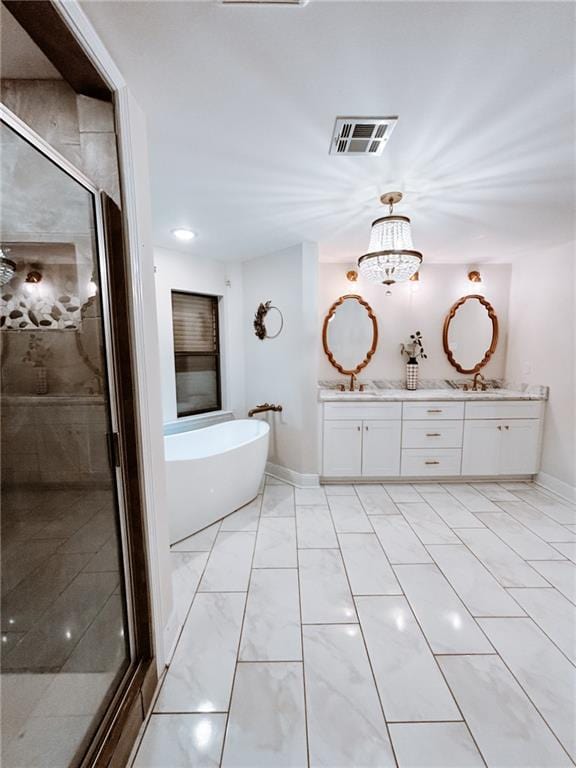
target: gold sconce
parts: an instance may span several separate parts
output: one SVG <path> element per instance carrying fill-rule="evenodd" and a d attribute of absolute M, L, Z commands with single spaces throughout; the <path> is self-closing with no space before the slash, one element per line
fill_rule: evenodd
<path fill-rule="evenodd" d="M 358 278 L 358 272 L 355 270 L 351 270 L 346 273 L 347 280 L 351 282 L 356 282 Z"/>
<path fill-rule="evenodd" d="M 468 273 L 468 280 L 474 283 L 481 283 L 482 281 L 480 272 L 476 270 L 473 270 Z"/>
<path fill-rule="evenodd" d="M 42 274 L 35 270 L 28 272 L 26 277 L 25 282 L 31 284 L 35 284 L 39 283 L 42 279 Z"/>
<path fill-rule="evenodd" d="M 420 278 L 419 273 L 419 271 L 416 271 L 409 279 L 410 281 L 415 282 L 419 282 Z"/>

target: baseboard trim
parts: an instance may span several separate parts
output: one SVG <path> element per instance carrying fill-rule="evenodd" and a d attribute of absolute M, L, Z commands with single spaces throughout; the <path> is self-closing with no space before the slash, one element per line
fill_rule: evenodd
<path fill-rule="evenodd" d="M 266 463 L 266 473 L 278 479 L 298 487 L 319 487 L 319 474 L 310 474 L 300 473 L 286 467 L 269 462 Z"/>
<path fill-rule="evenodd" d="M 547 473 L 539 472 L 535 479 L 535 483 L 548 491 L 552 492 L 563 499 L 573 503 L 576 502 L 576 488 L 562 481 Z"/>
<path fill-rule="evenodd" d="M 370 484 L 432 484 L 436 483 L 457 484 L 518 482 L 534 482 L 534 475 L 468 476 L 457 476 L 451 475 L 439 476 L 409 476 L 405 475 L 388 477 L 376 476 L 354 476 L 342 477 L 320 476 L 320 484 L 351 484 L 355 485 Z"/>

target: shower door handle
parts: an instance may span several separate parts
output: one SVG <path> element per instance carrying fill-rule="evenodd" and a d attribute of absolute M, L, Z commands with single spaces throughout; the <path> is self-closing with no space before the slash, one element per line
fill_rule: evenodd
<path fill-rule="evenodd" d="M 107 440 L 108 456 L 110 465 L 114 468 L 121 466 L 120 459 L 120 453 L 119 436 L 117 432 L 115 432 L 106 434 Z"/>

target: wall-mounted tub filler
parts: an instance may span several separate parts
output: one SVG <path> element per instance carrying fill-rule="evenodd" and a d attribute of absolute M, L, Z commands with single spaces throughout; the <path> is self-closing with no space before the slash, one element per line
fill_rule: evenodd
<path fill-rule="evenodd" d="M 282 405 L 275 405 L 267 403 L 258 405 L 252 409 L 248 411 L 248 416 L 252 417 L 257 414 L 269 411 L 278 412 L 282 412 L 283 408 Z"/>

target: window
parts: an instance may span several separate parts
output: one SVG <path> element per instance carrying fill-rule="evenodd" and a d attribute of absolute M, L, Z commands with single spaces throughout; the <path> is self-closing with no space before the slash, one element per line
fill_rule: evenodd
<path fill-rule="evenodd" d="M 172 291 L 172 308 L 175 361 L 177 412 L 178 417 L 204 413 L 221 409 L 220 371 L 218 316 L 218 297 Z"/>

